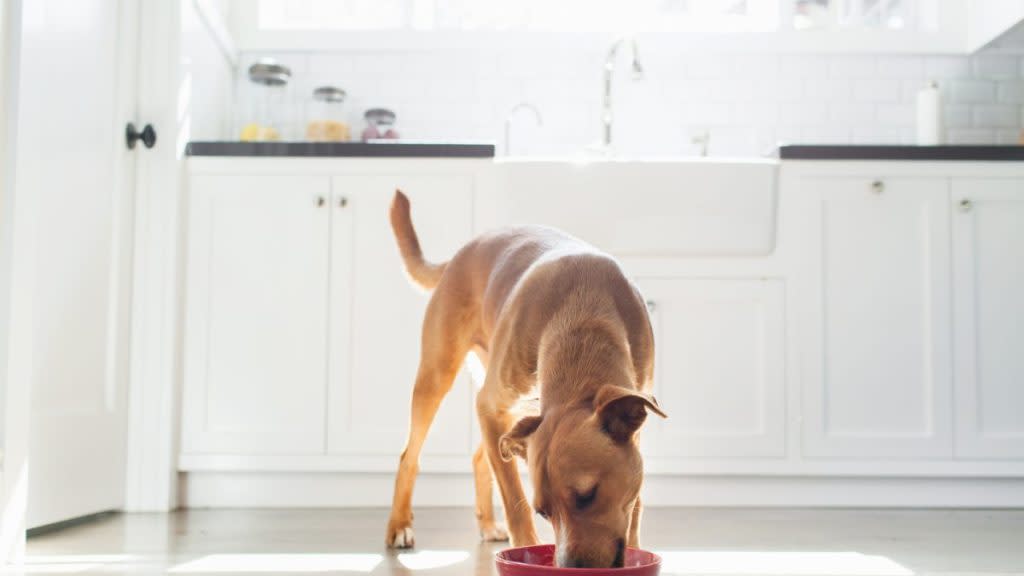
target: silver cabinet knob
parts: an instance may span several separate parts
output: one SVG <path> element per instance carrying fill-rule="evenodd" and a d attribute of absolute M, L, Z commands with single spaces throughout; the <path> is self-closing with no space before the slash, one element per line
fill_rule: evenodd
<path fill-rule="evenodd" d="M 651 300 L 646 300 L 645 303 L 647 309 L 649 313 L 653 313 L 655 312 L 657 308 L 657 304 L 655 301 Z"/>
<path fill-rule="evenodd" d="M 874 194 L 878 195 L 883 193 L 885 189 L 885 185 L 883 181 L 879 180 L 876 180 L 871 183 L 871 190 Z"/>
<path fill-rule="evenodd" d="M 348 203 L 348 199 L 344 196 L 340 196 L 338 200 L 338 206 L 339 208 L 343 208 L 347 207 Z"/>
<path fill-rule="evenodd" d="M 971 201 L 965 198 L 960 201 L 958 205 L 960 211 L 965 213 L 970 211 L 973 206 Z"/>
<path fill-rule="evenodd" d="M 316 201 L 316 206 L 318 207 L 322 207 L 325 205 L 326 201 L 324 197 L 322 196 L 317 196 Z"/>

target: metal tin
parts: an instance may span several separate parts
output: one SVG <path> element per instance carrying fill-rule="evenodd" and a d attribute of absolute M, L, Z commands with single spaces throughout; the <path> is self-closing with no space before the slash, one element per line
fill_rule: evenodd
<path fill-rule="evenodd" d="M 365 120 L 371 124 L 377 126 L 389 126 L 394 124 L 396 117 L 395 113 L 389 109 L 381 108 L 373 108 L 365 111 L 364 116 Z"/>
<path fill-rule="evenodd" d="M 288 83 L 291 76 L 291 69 L 271 59 L 261 59 L 249 67 L 248 74 L 251 82 L 268 86 L 281 86 Z"/>
<path fill-rule="evenodd" d="M 333 103 L 339 103 L 344 102 L 347 94 L 344 90 L 333 86 L 323 86 L 316 88 L 313 92 L 313 96 L 315 100 Z"/>

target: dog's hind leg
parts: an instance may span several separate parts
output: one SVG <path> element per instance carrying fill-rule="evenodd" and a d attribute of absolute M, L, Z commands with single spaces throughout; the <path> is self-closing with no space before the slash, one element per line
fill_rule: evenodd
<path fill-rule="evenodd" d="M 386 546 L 397 548 L 408 548 L 414 546 L 414 534 L 412 528 L 413 515 L 411 508 L 413 490 L 419 466 L 419 457 L 430 427 L 444 397 L 451 388 L 455 377 L 469 349 L 469 338 L 463 334 L 464 330 L 456 321 L 459 316 L 448 309 L 444 300 L 436 298 L 429 304 L 425 318 L 420 365 L 413 392 L 409 433 L 405 449 L 402 454 L 395 484 L 392 508 L 386 534 Z"/>
<path fill-rule="evenodd" d="M 508 541 L 508 534 L 505 528 L 495 521 L 493 501 L 493 476 L 484 446 L 482 443 L 477 449 L 473 457 L 473 463 L 476 493 L 476 515 L 482 541 Z"/>

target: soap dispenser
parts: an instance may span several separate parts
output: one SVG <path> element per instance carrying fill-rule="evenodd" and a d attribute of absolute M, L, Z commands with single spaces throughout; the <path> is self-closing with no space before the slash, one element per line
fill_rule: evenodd
<path fill-rule="evenodd" d="M 916 140 L 918 145 L 938 145 L 942 143 L 942 114 L 941 93 L 937 83 L 932 81 L 917 93 L 916 104 L 916 114 L 917 118 L 916 127 Z"/>

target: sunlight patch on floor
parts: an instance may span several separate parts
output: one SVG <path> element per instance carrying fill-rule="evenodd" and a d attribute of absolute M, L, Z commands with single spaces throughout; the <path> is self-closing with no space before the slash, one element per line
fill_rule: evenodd
<path fill-rule="evenodd" d="M 463 562 L 469 558 L 469 552 L 465 551 L 449 550 L 425 550 L 413 553 L 403 553 L 398 556 L 398 561 L 406 568 L 410 570 L 423 570 L 451 566 Z"/>
<path fill-rule="evenodd" d="M 136 555 L 118 554 L 70 554 L 66 555 L 31 555 L 26 557 L 22 565 L 5 567 L 0 574 L 70 574 L 96 571 L 109 565 L 115 565 L 118 570 L 122 569 L 124 564 L 138 559 Z"/>
<path fill-rule="evenodd" d="M 754 551 L 704 550 L 686 551 L 656 551 L 663 558 L 662 573 L 668 575 L 719 575 L 742 576 L 748 575 L 827 576 L 913 576 L 913 571 L 884 556 L 862 554 L 857 552 Z"/>
<path fill-rule="evenodd" d="M 348 572 L 369 573 L 384 559 L 381 554 L 213 554 L 174 566 L 166 572 L 171 573 L 264 573 L 268 572 L 289 573 Z"/>

